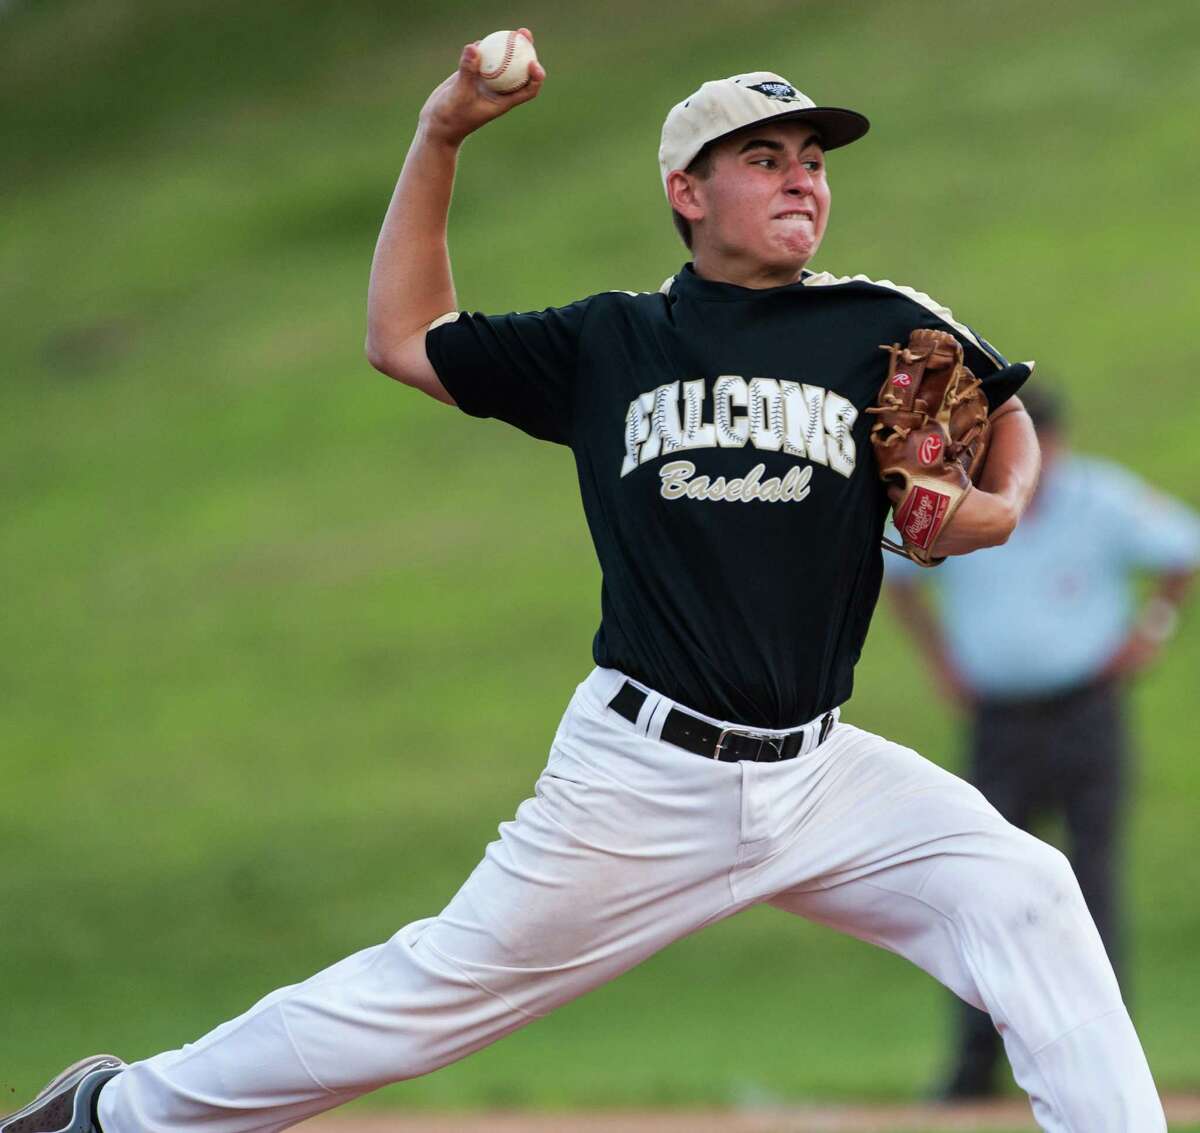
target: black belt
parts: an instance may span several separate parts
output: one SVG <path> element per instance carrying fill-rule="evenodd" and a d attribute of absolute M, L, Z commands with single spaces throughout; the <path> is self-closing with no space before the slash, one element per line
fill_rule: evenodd
<path fill-rule="evenodd" d="M 835 718 L 833 712 L 828 712 L 817 722 L 783 735 L 768 735 L 745 728 L 721 728 L 678 708 L 671 708 L 664 721 L 661 734 L 662 739 L 695 754 L 725 762 L 747 761 L 776 762 L 793 758 L 802 753 L 806 742 L 819 729 L 818 744 L 824 742 L 832 728 Z M 637 721 L 648 693 L 626 680 L 608 706 L 633 724 Z"/>

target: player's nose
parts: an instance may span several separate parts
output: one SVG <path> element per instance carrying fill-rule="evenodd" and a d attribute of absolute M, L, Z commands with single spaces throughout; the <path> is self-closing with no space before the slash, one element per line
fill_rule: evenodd
<path fill-rule="evenodd" d="M 804 162 L 797 160 L 792 160 L 785 169 L 784 191 L 796 195 L 809 195 L 813 192 L 814 182 L 813 176 Z"/>

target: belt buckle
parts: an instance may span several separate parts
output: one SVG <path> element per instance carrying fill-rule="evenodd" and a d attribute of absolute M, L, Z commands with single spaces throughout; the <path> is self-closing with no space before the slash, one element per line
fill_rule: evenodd
<path fill-rule="evenodd" d="M 725 728 L 720 731 L 711 759 L 719 760 L 721 751 L 725 748 L 725 738 L 732 734 L 758 740 L 760 744 L 760 753 L 762 744 L 769 746 L 775 753 L 777 761 L 781 760 L 783 755 L 783 746 L 786 736 L 779 736 L 773 737 L 747 729 Z"/>

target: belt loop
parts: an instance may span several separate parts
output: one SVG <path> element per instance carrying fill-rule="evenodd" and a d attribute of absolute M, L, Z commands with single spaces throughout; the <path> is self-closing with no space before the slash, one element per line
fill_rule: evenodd
<path fill-rule="evenodd" d="M 835 720 L 833 711 L 831 711 L 826 713 L 821 722 L 816 747 L 824 743 L 832 729 Z"/>
<path fill-rule="evenodd" d="M 644 732 L 648 738 L 657 740 L 661 739 L 663 727 L 667 717 L 674 707 L 674 703 L 666 697 L 654 694 L 647 698 L 650 705 L 650 710 L 645 722 Z"/>
<path fill-rule="evenodd" d="M 646 696 L 639 711 L 635 726 L 641 735 L 648 735 L 652 719 L 663 698 L 651 690 Z"/>

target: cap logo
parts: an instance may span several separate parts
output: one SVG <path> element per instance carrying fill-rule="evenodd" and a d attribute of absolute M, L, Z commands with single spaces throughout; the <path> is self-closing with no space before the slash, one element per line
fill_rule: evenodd
<path fill-rule="evenodd" d="M 796 90 L 788 84 L 781 82 L 770 81 L 749 86 L 748 89 L 754 90 L 770 98 L 781 101 L 790 102 L 799 100 Z"/>

